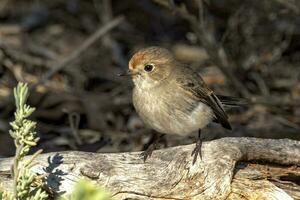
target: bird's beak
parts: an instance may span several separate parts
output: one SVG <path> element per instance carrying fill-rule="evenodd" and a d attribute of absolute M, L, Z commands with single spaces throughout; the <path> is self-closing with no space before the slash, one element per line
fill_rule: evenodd
<path fill-rule="evenodd" d="M 133 73 L 132 71 L 128 70 L 124 72 L 118 74 L 118 76 L 133 76 L 137 74 L 138 73 Z"/>

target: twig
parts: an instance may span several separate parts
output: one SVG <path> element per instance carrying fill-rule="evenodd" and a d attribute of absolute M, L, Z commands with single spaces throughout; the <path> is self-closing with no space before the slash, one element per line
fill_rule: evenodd
<path fill-rule="evenodd" d="M 300 12 L 300 4 L 297 5 L 297 1 L 295 0 L 296 1 L 290 0 L 273 0 L 279 4 L 283 5 L 284 6 L 291 11 L 298 15 Z"/>
<path fill-rule="evenodd" d="M 4 46 L 3 44 L 4 48 L 3 49 L 5 54 L 10 58 L 11 58 L 14 60 L 25 63 L 28 65 L 35 66 L 44 66 L 47 68 L 51 68 L 52 66 L 53 61 L 49 61 L 48 59 L 36 57 L 18 50 L 10 48 L 9 46 Z"/>
<path fill-rule="evenodd" d="M 191 27 L 194 31 L 204 47 L 211 59 L 217 66 L 225 75 L 231 82 L 231 83 L 242 96 L 246 98 L 250 96 L 248 89 L 236 78 L 232 71 L 230 67 L 234 65 L 234 63 L 230 63 L 224 48 L 221 44 L 218 44 L 212 34 L 209 33 L 205 24 L 203 9 L 203 5 L 200 0 L 199 1 L 199 21 L 195 16 L 191 14 L 184 8 L 175 6 L 177 5 L 170 5 L 162 4 L 162 2 L 158 0 L 154 0 L 154 1 L 163 5 L 170 9 L 174 9 L 180 16 L 189 22 Z"/>
<path fill-rule="evenodd" d="M 71 131 L 75 139 L 77 145 L 81 145 L 83 143 L 81 138 L 80 137 L 78 133 L 78 129 L 80 120 L 80 115 L 78 113 L 74 112 L 70 113 L 68 113 L 68 117 L 70 125 Z"/>
<path fill-rule="evenodd" d="M 111 34 L 108 33 L 108 34 L 103 37 L 102 41 L 104 46 L 111 50 L 113 60 L 120 66 L 122 67 L 126 67 L 127 63 L 126 59 L 122 53 L 122 50 L 120 45 L 116 41 Z M 111 0 L 104 0 L 100 1 L 98 0 L 94 0 L 94 4 L 98 14 L 100 20 L 104 25 L 113 19 L 112 3 Z"/>
<path fill-rule="evenodd" d="M 98 39 L 117 26 L 124 20 L 124 16 L 119 16 L 102 26 L 94 33 L 89 37 L 73 52 L 65 59 L 63 60 L 46 73 L 45 74 L 37 83 L 30 86 L 29 89 L 30 91 L 34 90 L 37 86 L 44 83 L 49 79 L 56 73 L 65 67 L 66 67 L 71 64 L 71 62 L 75 60 L 77 58 Z M 11 94 L 4 99 L 2 100 L 1 105 L 5 105 L 13 99 L 13 95 Z"/>
<path fill-rule="evenodd" d="M 61 62 L 59 63 L 50 70 L 42 77 L 38 83 L 31 87 L 34 88 L 38 85 L 43 83 L 46 81 L 63 68 L 67 66 L 73 61 L 77 58 L 98 39 L 117 26 L 124 20 L 124 17 L 120 16 L 114 19 L 98 29 L 98 30 L 89 37 L 73 52 L 65 59 Z"/>
<path fill-rule="evenodd" d="M 250 103 L 248 104 L 263 104 L 263 105 L 271 107 L 271 106 L 275 107 L 282 106 L 290 106 L 292 107 L 297 106 L 295 107 L 300 106 L 300 102 L 299 101 L 295 99 L 291 99 L 283 98 L 278 96 L 262 97 L 256 96 L 252 96 L 250 99 Z"/>
<path fill-rule="evenodd" d="M 250 77 L 252 77 L 257 84 L 263 96 L 267 97 L 270 96 L 270 91 L 264 79 L 257 73 L 253 72 L 254 73 L 250 73 Z"/>
<path fill-rule="evenodd" d="M 200 26 L 198 20 L 193 16 L 186 12 L 181 12 L 181 16 L 188 20 L 207 52 L 210 56 L 212 60 L 226 76 L 231 82 L 234 87 L 241 93 L 243 97 L 249 97 L 249 93 L 247 88 L 235 77 L 230 67 L 233 64 L 228 61 L 227 55 L 223 46 L 217 43 L 210 33 L 208 32 L 204 23 L 204 19 L 200 19 Z"/>

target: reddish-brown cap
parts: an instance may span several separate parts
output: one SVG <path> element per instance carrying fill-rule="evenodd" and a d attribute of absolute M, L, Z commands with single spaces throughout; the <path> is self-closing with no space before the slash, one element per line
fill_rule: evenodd
<path fill-rule="evenodd" d="M 141 49 L 133 55 L 129 62 L 129 70 L 135 70 L 141 63 L 146 62 L 161 63 L 165 63 L 173 60 L 173 58 L 170 52 L 166 49 L 160 47 L 154 46 L 146 48 L 142 49 Z"/>
<path fill-rule="evenodd" d="M 145 55 L 146 54 L 142 51 L 139 51 L 133 55 L 129 62 L 129 69 L 131 70 L 135 69 L 138 64 L 144 59 Z"/>

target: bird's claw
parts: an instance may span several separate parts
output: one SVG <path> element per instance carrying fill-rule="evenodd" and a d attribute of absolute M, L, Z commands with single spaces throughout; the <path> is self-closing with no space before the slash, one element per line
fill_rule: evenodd
<path fill-rule="evenodd" d="M 141 157 L 143 158 L 144 162 L 146 161 L 148 157 L 150 158 L 152 154 L 155 149 L 155 145 L 153 144 L 151 144 L 147 149 L 140 154 Z"/>
<path fill-rule="evenodd" d="M 198 154 L 200 158 L 202 161 L 202 154 L 201 150 L 202 144 L 202 140 L 199 138 L 197 141 L 196 145 L 191 154 L 191 156 L 194 156 L 193 161 L 193 163 L 194 165 L 197 160 Z"/>

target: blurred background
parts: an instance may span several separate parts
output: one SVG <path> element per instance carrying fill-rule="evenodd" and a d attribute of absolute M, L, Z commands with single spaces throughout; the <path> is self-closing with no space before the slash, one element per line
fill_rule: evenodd
<path fill-rule="evenodd" d="M 132 105 L 131 99 L 132 81 L 116 75 L 127 69 L 127 63 L 133 53 L 140 48 L 154 45 L 158 45 L 169 49 L 173 52 L 177 59 L 191 66 L 201 73 L 206 82 L 217 94 L 228 95 L 245 98 L 249 101 L 248 107 L 229 110 L 233 131 L 227 131 L 217 124 L 212 124 L 202 131 L 206 140 L 230 136 L 239 137 L 243 136 L 269 138 L 285 138 L 300 140 L 300 2 L 296 0 L 254 0 L 250 1 L 236 0 L 138 0 L 115 1 L 107 0 L 53 0 L 49 1 L 27 0 L 0 0 L 0 156 L 10 156 L 14 154 L 14 144 L 8 133 L 9 123 L 13 119 L 14 103 L 12 88 L 20 81 L 29 83 L 31 89 L 29 104 L 37 108 L 32 118 L 37 122 L 37 130 L 40 140 L 38 148 L 43 148 L 45 152 L 69 150 L 78 150 L 96 152 L 112 152 L 139 151 L 145 148 L 153 136 L 153 132 L 144 125 L 137 115 Z M 167 136 L 161 143 L 161 147 L 193 143 L 196 139 L 192 137 L 185 138 L 174 136 Z"/>

